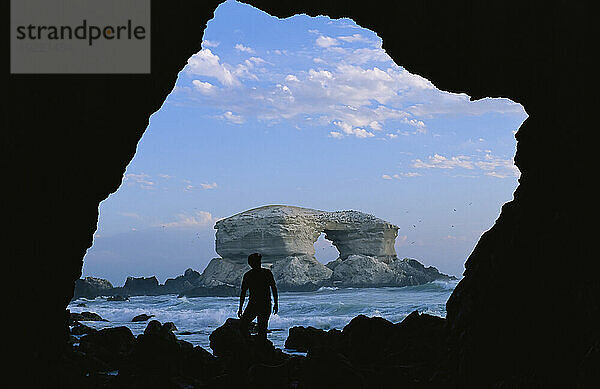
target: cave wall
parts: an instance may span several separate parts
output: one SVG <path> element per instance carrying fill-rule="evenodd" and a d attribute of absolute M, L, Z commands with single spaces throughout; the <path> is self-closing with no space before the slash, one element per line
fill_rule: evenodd
<path fill-rule="evenodd" d="M 590 189 L 593 178 L 594 143 L 589 140 L 595 105 L 593 78 L 596 24 L 587 3 L 553 1 L 544 3 L 513 1 L 494 2 L 466 1 L 439 2 L 414 0 L 393 2 L 371 1 L 360 4 L 330 0 L 308 0 L 295 4 L 270 0 L 256 0 L 249 3 L 273 15 L 283 18 L 298 13 L 352 18 L 363 27 L 376 31 L 383 40 L 383 47 L 399 65 L 432 81 L 439 89 L 466 93 L 473 97 L 507 97 L 523 105 L 529 116 L 516 135 L 518 141 L 516 163 L 522 173 L 513 201 L 505 205 L 495 225 L 484 234 L 466 263 L 465 276 L 448 302 L 448 320 L 453 336 L 451 352 L 456 353 L 462 387 L 537 383 L 543 386 L 566 383 L 588 373 L 589 357 L 598 354 L 598 330 L 593 319 L 598 312 L 598 284 L 594 282 L 592 245 L 594 230 L 587 228 L 595 215 L 595 192 Z M 19 332 L 33 334 L 43 330 L 44 336 L 11 337 L 18 354 L 12 362 L 29 373 L 24 379 L 40 384 L 51 382 L 66 334 L 65 308 L 71 298 L 75 279 L 81 275 L 83 253 L 91 246 L 98 217 L 98 204 L 116 189 L 153 112 L 159 109 L 188 58 L 200 49 L 203 31 L 219 1 L 152 1 L 152 75 L 9 75 L 9 57 L 4 56 L 5 94 L 11 105 L 2 104 L 2 156 L 5 168 L 4 207 L 7 211 L 5 277 L 20 280 L 18 287 L 5 289 L 5 311 L 20 319 Z M 10 15 L 8 2 L 4 2 L 5 21 Z M 29 319 L 32 309 L 43 322 Z"/>

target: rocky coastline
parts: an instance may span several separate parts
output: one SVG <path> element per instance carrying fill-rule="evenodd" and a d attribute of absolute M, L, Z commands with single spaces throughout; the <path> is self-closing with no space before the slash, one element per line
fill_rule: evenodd
<path fill-rule="evenodd" d="M 457 278 L 439 272 L 434 266 L 426 267 L 415 259 L 407 258 L 399 259 L 394 248 L 398 227 L 374 216 L 354 210 L 330 212 L 285 205 L 269 205 L 245 211 L 218 221 L 215 225 L 216 233 L 215 249 L 221 257 L 212 259 L 202 273 L 189 268 L 180 276 L 168 279 L 161 285 L 156 277 L 128 277 L 123 287 L 114 287 L 109 281 L 92 277 L 76 280 L 73 298 L 86 297 L 109 296 L 118 300 L 129 296 L 175 294 L 188 297 L 213 296 L 238 296 L 243 274 L 250 269 L 246 261 L 248 253 L 259 252 L 263 257 L 263 266 L 272 269 L 279 291 L 313 291 L 325 286 L 332 287 L 397 287 L 419 285 L 438 280 L 452 280 Z M 323 232 L 338 250 L 339 258 L 324 265 L 316 260 L 314 244 Z"/>
<path fill-rule="evenodd" d="M 240 320 L 229 318 L 209 335 L 212 352 L 177 338 L 174 323 L 161 323 L 155 319 L 149 322 L 143 334 L 136 336 L 126 327 L 115 327 L 96 330 L 81 323 L 71 313 L 70 328 L 70 344 L 62 360 L 61 380 L 69 387 L 119 388 L 123 387 L 144 388 L 363 388 L 407 387 L 416 388 L 451 387 L 455 379 L 453 361 L 447 357 L 447 331 L 445 319 L 415 311 L 398 324 L 379 317 L 356 316 L 342 329 L 322 330 L 311 327 L 294 327 L 290 329 L 284 350 L 275 348 L 270 341 L 264 342 L 252 335 L 248 338 L 241 335 L 238 326 Z"/>

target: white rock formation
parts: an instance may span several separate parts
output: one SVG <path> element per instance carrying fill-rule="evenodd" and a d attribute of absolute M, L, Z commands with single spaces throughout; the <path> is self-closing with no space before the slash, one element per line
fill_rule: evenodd
<path fill-rule="evenodd" d="M 216 223 L 216 251 L 221 257 L 237 263 L 245 263 L 249 254 L 255 252 L 261 253 L 263 264 L 270 264 L 290 256 L 302 256 L 315 257 L 314 245 L 321 233 L 325 232 L 325 238 L 331 241 L 338 250 L 342 261 L 354 254 L 372 256 L 383 262 L 390 262 L 396 258 L 394 243 L 397 236 L 398 227 L 392 224 L 368 214 L 356 211 L 343 211 L 329 212 L 292 206 L 272 205 L 249 210 L 221 220 Z"/>
<path fill-rule="evenodd" d="M 213 258 L 198 280 L 198 286 L 211 287 L 228 285 L 239 288 L 244 273 L 251 268 L 247 264 L 248 255 L 255 252 L 261 253 L 263 266 L 271 268 L 279 290 L 296 291 L 313 290 L 323 286 L 334 285 L 344 287 L 402 286 L 420 284 L 446 277 L 434 268 L 426 268 L 416 260 L 410 259 L 398 260 L 394 246 L 398 230 L 397 226 L 368 214 L 356 211 L 343 211 L 329 212 L 292 206 L 272 205 L 249 210 L 221 220 L 216 223 L 216 250 L 222 258 Z M 339 251 L 340 257 L 324 266 L 315 259 L 314 244 L 322 232 Z"/>

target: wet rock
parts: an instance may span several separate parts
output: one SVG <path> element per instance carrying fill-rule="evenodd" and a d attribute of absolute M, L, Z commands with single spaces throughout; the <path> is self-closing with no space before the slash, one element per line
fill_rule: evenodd
<path fill-rule="evenodd" d="M 272 366 L 283 363 L 288 356 L 280 350 L 275 348 L 271 341 L 262 339 L 254 335 L 244 336 L 240 333 L 239 326 L 239 319 L 228 318 L 224 324 L 211 333 L 209 337 L 210 345 L 214 355 L 223 359 L 225 364 L 231 369 L 236 370 L 245 370 L 250 366 L 260 363 Z"/>
<path fill-rule="evenodd" d="M 96 313 L 92 312 L 84 311 L 85 312 L 77 313 L 70 313 L 70 322 L 73 323 L 81 321 L 108 321 Z"/>
<path fill-rule="evenodd" d="M 77 280 L 76 279 L 73 294 L 74 299 L 81 297 L 90 298 L 95 298 L 95 297 L 108 294 L 112 290 L 113 286 L 109 281 L 104 279 L 92 277 L 85 277 L 87 278 Z"/>
<path fill-rule="evenodd" d="M 78 322 L 77 321 L 71 330 L 71 334 L 76 335 L 84 335 L 92 333 L 97 332 L 97 330 L 91 327 L 90 327 Z"/>
<path fill-rule="evenodd" d="M 175 293 L 179 294 L 185 290 L 190 289 L 198 285 L 200 281 L 200 273 L 190 268 L 185 270 L 184 274 L 175 278 L 171 279 L 167 279 L 164 284 L 164 293 Z"/>
<path fill-rule="evenodd" d="M 154 276 L 148 278 L 142 277 L 137 278 L 133 277 L 127 277 L 126 281 L 122 289 L 126 294 L 130 296 L 143 295 L 154 295 L 161 294 L 162 290 L 159 287 L 159 283 L 156 277 Z"/>
<path fill-rule="evenodd" d="M 117 367 L 122 359 L 132 350 L 135 340 L 135 338 L 128 327 L 120 326 L 122 327 L 105 328 L 96 332 L 90 333 L 84 336 L 80 340 L 80 344 L 79 349 L 85 353 L 93 356 L 103 361 L 113 368 Z"/>
<path fill-rule="evenodd" d="M 179 331 L 173 322 L 165 322 L 163 325 L 163 327 L 165 330 L 173 332 L 174 331 Z"/>
<path fill-rule="evenodd" d="M 235 297 L 240 295 L 239 289 L 233 286 L 223 284 L 223 285 L 214 286 L 210 287 L 206 286 L 201 286 L 186 290 L 181 293 L 178 297 L 205 297 L 209 296 L 214 297 Z"/>
<path fill-rule="evenodd" d="M 285 344 L 285 348 L 301 352 L 308 352 L 312 354 L 318 353 L 325 349 L 329 349 L 340 350 L 341 336 L 342 334 L 340 330 L 334 329 L 327 331 L 321 329 L 317 329 L 313 327 L 307 327 L 297 326 L 289 329 L 289 334 Z"/>
<path fill-rule="evenodd" d="M 156 315 L 141 314 L 136 316 L 130 321 L 135 322 L 137 322 L 146 321 L 155 316 Z"/>

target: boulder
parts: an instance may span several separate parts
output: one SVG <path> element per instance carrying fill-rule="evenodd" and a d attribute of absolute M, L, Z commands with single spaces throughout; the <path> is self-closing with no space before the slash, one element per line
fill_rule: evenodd
<path fill-rule="evenodd" d="M 83 352 L 91 355 L 103 361 L 112 367 L 117 367 L 122 358 L 130 352 L 134 345 L 135 339 L 129 328 L 122 326 L 121 327 L 105 328 L 96 332 L 90 333 L 84 336 L 80 340 L 80 344 L 79 349 Z"/>
<path fill-rule="evenodd" d="M 135 322 L 137 322 L 146 321 L 155 316 L 156 315 L 141 314 L 136 316 L 130 321 Z"/>
<path fill-rule="evenodd" d="M 99 296 L 108 294 L 113 289 L 113 285 L 107 280 L 99 278 L 91 277 L 85 277 L 87 278 L 77 280 L 76 279 L 73 294 L 74 299 L 81 297 L 90 298 L 90 299 Z"/>
<path fill-rule="evenodd" d="M 96 313 L 92 312 L 84 311 L 85 312 L 77 313 L 69 313 L 70 322 L 73 323 L 81 321 L 108 321 Z"/>
<path fill-rule="evenodd" d="M 195 347 L 188 342 L 177 339 L 171 331 L 172 326 L 166 324 L 162 325 L 157 320 L 152 320 L 148 325 L 144 333 L 138 336 L 131 351 L 124 360 L 119 371 L 119 376 L 126 377 L 124 387 L 172 387 L 173 379 L 177 377 L 186 380 L 206 380 L 218 374 L 220 369 L 214 356 L 200 347 Z"/>
<path fill-rule="evenodd" d="M 295 326 L 289 329 L 289 334 L 284 346 L 287 349 L 303 352 L 307 352 L 312 355 L 315 355 L 321 353 L 325 350 L 334 350 L 338 352 L 341 350 L 342 332 L 337 329 L 331 329 L 327 331 L 310 327 Z"/>
<path fill-rule="evenodd" d="M 170 278 L 165 281 L 164 286 L 164 293 L 174 294 L 176 293 L 178 294 L 187 289 L 192 288 L 200 283 L 200 273 L 190 268 L 185 270 L 184 274 L 175 278 Z"/>
<path fill-rule="evenodd" d="M 225 364 L 232 370 L 238 370 L 246 372 L 249 367 L 256 364 L 277 365 L 283 363 L 288 356 L 279 349 L 275 349 L 271 341 L 262 339 L 254 335 L 246 336 L 242 335 L 239 329 L 239 319 L 228 318 L 224 324 L 213 331 L 209 336 L 210 346 L 215 356 L 223 359 Z"/>
<path fill-rule="evenodd" d="M 71 330 L 71 334 L 74 335 L 84 335 L 97 332 L 97 330 L 95 329 L 78 322 L 77 321 Z"/>
<path fill-rule="evenodd" d="M 198 286 L 213 287 L 224 285 L 235 287 L 240 287 L 244 273 L 250 270 L 250 266 L 246 263 L 233 262 L 227 259 L 213 258 L 204 270 L 199 279 Z"/>
<path fill-rule="evenodd" d="M 178 297 L 232 297 L 239 296 L 240 292 L 239 288 L 228 285 L 222 284 L 224 285 L 212 286 L 201 286 L 186 290 L 180 293 Z"/>
<path fill-rule="evenodd" d="M 159 283 L 156 277 L 154 276 L 148 278 L 142 277 L 137 278 L 133 277 L 127 277 L 126 281 L 122 289 L 126 294 L 130 296 L 141 295 L 156 295 L 161 293 L 161 289 L 159 287 Z"/>
<path fill-rule="evenodd" d="M 282 291 L 308 291 L 315 290 L 324 285 L 330 285 L 330 279 L 333 271 L 319 262 L 312 256 L 302 255 L 304 256 L 290 256 L 276 262 L 271 269 L 277 285 L 278 289 Z"/>

